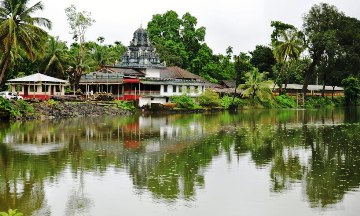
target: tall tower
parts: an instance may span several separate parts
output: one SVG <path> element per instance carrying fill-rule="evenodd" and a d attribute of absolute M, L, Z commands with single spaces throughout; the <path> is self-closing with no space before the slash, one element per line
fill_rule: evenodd
<path fill-rule="evenodd" d="M 132 41 L 130 41 L 130 45 L 128 46 L 127 50 L 122 57 L 121 63 L 119 65 L 120 67 L 131 68 L 163 68 L 164 66 L 160 61 L 159 55 L 156 53 L 156 49 L 151 45 L 148 35 L 147 31 L 140 26 L 134 33 Z"/>

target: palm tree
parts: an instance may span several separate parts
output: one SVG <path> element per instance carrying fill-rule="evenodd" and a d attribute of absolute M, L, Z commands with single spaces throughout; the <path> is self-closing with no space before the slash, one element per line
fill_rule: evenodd
<path fill-rule="evenodd" d="M 272 94 L 271 89 L 272 84 L 273 86 L 273 82 L 270 80 L 265 80 L 266 73 L 260 73 L 258 69 L 253 67 L 252 71 L 246 73 L 245 76 L 246 80 L 245 83 L 240 85 L 239 88 L 243 90 L 242 95 L 245 97 L 250 97 L 254 100 L 255 96 L 261 101 L 265 99 L 266 99 L 270 98 Z"/>
<path fill-rule="evenodd" d="M 19 49 L 23 49 L 28 57 L 32 60 L 34 60 L 39 51 L 43 48 L 43 45 L 46 41 L 48 36 L 47 32 L 38 26 L 43 26 L 49 29 L 51 28 L 51 21 L 45 18 L 37 17 L 32 17 L 31 15 L 39 10 L 43 10 L 44 7 L 41 1 L 28 8 L 29 0 L 4 0 L 0 2 L 0 47 L 2 51 L 2 55 L 0 67 L 0 84 L 8 68 L 12 54 L 16 56 Z"/>
<path fill-rule="evenodd" d="M 46 49 L 44 59 L 43 58 L 44 73 L 55 77 L 62 78 L 63 78 L 65 74 L 65 70 L 64 67 L 68 60 L 67 51 L 67 47 L 65 43 L 66 42 L 59 41 L 58 38 L 50 37 L 46 45 Z"/>
<path fill-rule="evenodd" d="M 304 49 L 304 41 L 302 40 L 300 32 L 299 32 L 295 29 L 287 29 L 289 30 L 284 30 L 279 32 L 279 36 L 277 40 L 273 42 L 274 51 L 274 55 L 278 63 L 282 65 L 279 76 L 286 76 L 285 83 L 285 90 L 288 80 L 288 76 L 285 72 L 285 67 L 293 61 L 298 61 L 300 57 L 300 55 Z"/>

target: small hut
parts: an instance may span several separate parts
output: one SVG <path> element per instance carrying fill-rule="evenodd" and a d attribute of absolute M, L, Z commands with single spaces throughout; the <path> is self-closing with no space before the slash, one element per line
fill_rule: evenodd
<path fill-rule="evenodd" d="M 6 84 L 11 87 L 11 91 L 19 93 L 24 99 L 29 98 L 36 98 L 42 100 L 46 100 L 55 95 L 60 96 L 65 94 L 65 87 L 69 85 L 68 81 L 48 76 L 40 73 L 36 73 L 31 75 L 20 78 L 12 79 L 8 80 Z"/>

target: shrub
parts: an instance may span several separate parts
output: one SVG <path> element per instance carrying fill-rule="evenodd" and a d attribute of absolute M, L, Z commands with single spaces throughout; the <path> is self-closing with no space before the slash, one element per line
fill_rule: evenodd
<path fill-rule="evenodd" d="M 133 102 L 129 101 L 126 101 L 116 100 L 115 103 L 117 107 L 118 108 L 124 110 L 130 111 L 134 111 L 135 110 L 135 106 Z"/>
<path fill-rule="evenodd" d="M 198 100 L 200 106 L 207 107 L 218 107 L 222 104 L 221 103 L 219 96 L 214 90 L 207 89 L 197 98 L 197 102 Z"/>
<path fill-rule="evenodd" d="M 308 97 L 306 101 L 305 102 L 305 108 L 330 108 L 335 106 L 335 105 L 331 99 L 327 97 Z"/>
<path fill-rule="evenodd" d="M 11 209 L 9 209 L 8 212 L 0 212 L 0 216 L 23 216 L 23 214 L 19 212 L 17 212 L 16 208 L 15 210 Z"/>
<path fill-rule="evenodd" d="M 193 109 L 197 108 L 197 106 L 193 99 L 189 96 L 184 94 L 180 96 L 174 96 L 170 97 L 171 101 L 176 104 L 177 107 L 180 108 L 189 109 Z"/>
<path fill-rule="evenodd" d="M 297 106 L 296 99 L 293 97 L 285 95 L 274 96 L 276 102 L 277 102 L 280 107 L 285 108 L 296 108 Z"/>
<path fill-rule="evenodd" d="M 227 109 L 231 106 L 233 105 L 238 106 L 242 106 L 244 103 L 240 98 L 236 97 L 234 98 L 227 95 L 223 96 L 220 100 L 220 105 L 226 109 Z"/>

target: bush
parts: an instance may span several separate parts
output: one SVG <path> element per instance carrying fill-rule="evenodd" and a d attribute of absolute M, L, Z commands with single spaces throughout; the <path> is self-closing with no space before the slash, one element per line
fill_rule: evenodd
<path fill-rule="evenodd" d="M 0 216 L 23 216 L 23 214 L 21 213 L 16 211 L 18 210 L 14 209 L 16 210 L 9 209 L 8 212 L 0 212 Z"/>
<path fill-rule="evenodd" d="M 331 108 L 335 106 L 334 102 L 330 99 L 332 98 L 324 97 L 308 97 L 306 101 L 305 102 L 305 108 Z"/>
<path fill-rule="evenodd" d="M 223 108 L 224 106 L 224 109 L 228 109 L 231 106 L 241 106 L 243 105 L 243 101 L 240 98 L 236 97 L 234 98 L 227 95 L 223 96 L 220 100 L 220 103 Z"/>
<path fill-rule="evenodd" d="M 115 103 L 117 108 L 124 110 L 130 111 L 134 111 L 135 110 L 135 106 L 133 102 L 131 101 L 126 101 L 116 100 Z"/>
<path fill-rule="evenodd" d="M 176 104 L 177 107 L 180 108 L 189 109 L 193 109 L 197 108 L 197 106 L 196 104 L 190 96 L 183 94 L 185 95 L 178 96 L 174 96 L 170 97 L 171 101 Z"/>
<path fill-rule="evenodd" d="M 285 95 L 280 95 L 278 96 L 274 96 L 275 100 L 281 108 L 296 108 L 297 106 L 296 99 L 293 97 Z"/>
<path fill-rule="evenodd" d="M 221 103 L 219 96 L 214 90 L 207 89 L 197 98 L 197 102 L 198 100 L 200 106 L 207 107 L 218 107 L 222 104 Z"/>

